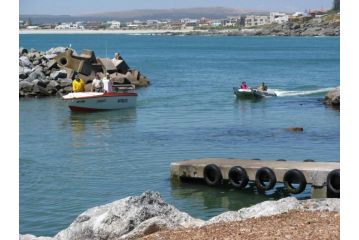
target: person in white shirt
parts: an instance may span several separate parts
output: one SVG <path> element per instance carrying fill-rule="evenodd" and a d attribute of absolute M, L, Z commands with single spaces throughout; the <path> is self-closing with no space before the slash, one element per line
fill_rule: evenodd
<path fill-rule="evenodd" d="M 103 81 L 103 86 L 104 92 L 112 92 L 113 90 L 113 82 L 111 78 L 110 77 L 109 73 L 106 73 L 106 77 L 103 78 L 102 83 Z"/>
<path fill-rule="evenodd" d="M 102 92 L 103 90 L 103 83 L 99 76 L 100 75 L 96 73 L 95 78 L 92 82 L 92 91 L 98 92 Z"/>

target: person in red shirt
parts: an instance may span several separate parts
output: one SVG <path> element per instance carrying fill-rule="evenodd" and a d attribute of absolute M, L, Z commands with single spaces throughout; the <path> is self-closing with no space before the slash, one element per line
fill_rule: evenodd
<path fill-rule="evenodd" d="M 245 81 L 243 81 L 240 87 L 240 89 L 248 89 L 248 86 Z"/>

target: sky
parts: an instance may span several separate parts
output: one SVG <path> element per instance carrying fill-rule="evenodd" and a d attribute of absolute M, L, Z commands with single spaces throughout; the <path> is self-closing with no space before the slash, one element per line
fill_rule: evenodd
<path fill-rule="evenodd" d="M 205 7 L 224 7 L 257 10 L 280 11 L 303 11 L 307 9 L 331 9 L 333 0 L 130 0 L 132 1 L 126 0 L 19 0 L 19 14 L 29 14 L 70 15 L 116 11 L 123 11 L 137 9 L 157 9 L 180 8 Z"/>

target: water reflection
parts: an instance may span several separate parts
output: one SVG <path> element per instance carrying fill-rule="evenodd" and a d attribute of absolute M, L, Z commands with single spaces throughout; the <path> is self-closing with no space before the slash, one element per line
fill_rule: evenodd
<path fill-rule="evenodd" d="M 65 120 L 64 125 L 69 127 L 72 135 L 72 140 L 74 147 L 83 147 L 83 143 L 86 139 L 94 135 L 98 137 L 107 135 L 111 135 L 117 129 L 128 128 L 132 124 L 136 122 L 137 118 L 137 114 L 136 109 L 122 109 L 124 110 L 112 111 L 90 112 L 82 113 L 84 112 L 70 112 L 68 119 Z"/>
<path fill-rule="evenodd" d="M 89 112 L 90 113 L 75 112 L 71 112 L 69 116 L 69 123 L 71 126 L 73 134 L 83 134 L 87 128 L 95 129 L 96 130 L 100 130 L 111 129 L 111 126 L 115 124 L 119 124 L 135 122 L 137 118 L 137 114 L 136 109 L 123 109 L 125 110 L 113 111 Z"/>
<path fill-rule="evenodd" d="M 171 194 L 174 199 L 180 202 L 179 205 L 182 210 L 186 211 L 195 217 L 204 217 L 207 219 L 226 211 L 235 211 L 245 207 L 251 206 L 263 201 L 270 200 L 275 200 L 290 196 L 284 189 L 284 185 L 280 183 L 272 190 L 262 193 L 258 192 L 253 182 L 250 182 L 245 189 L 239 190 L 232 187 L 227 183 L 219 187 L 209 187 L 201 180 L 185 180 L 183 181 L 172 181 L 171 186 Z M 201 206 L 206 209 L 210 209 L 207 216 L 203 216 L 203 212 L 193 212 L 193 205 L 197 206 Z M 297 198 L 302 199 L 310 198 L 310 187 L 309 185 L 302 194 L 296 195 Z"/>
<path fill-rule="evenodd" d="M 258 105 L 261 101 L 263 99 L 253 98 L 235 98 L 234 104 L 237 110 L 238 110 L 242 113 L 247 113 L 247 112 L 252 110 L 253 106 L 254 105 Z"/>

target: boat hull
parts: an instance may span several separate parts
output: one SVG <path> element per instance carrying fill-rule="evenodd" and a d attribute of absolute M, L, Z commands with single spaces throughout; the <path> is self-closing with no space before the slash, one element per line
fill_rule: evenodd
<path fill-rule="evenodd" d="M 110 110 L 130 108 L 136 107 L 137 97 L 137 93 L 102 93 L 94 94 L 96 93 L 88 94 L 83 94 L 85 93 L 80 94 L 72 93 L 72 95 L 67 95 L 62 98 L 67 101 L 69 108 L 73 111 L 91 111 L 106 110 Z"/>
<path fill-rule="evenodd" d="M 259 91 L 255 89 L 241 89 L 234 87 L 233 88 L 234 93 L 237 97 L 238 98 L 260 98 L 269 97 L 273 97 L 277 96 L 275 92 L 273 91 Z"/>

